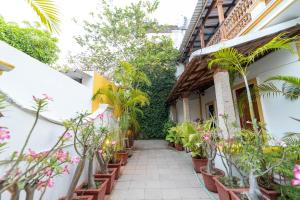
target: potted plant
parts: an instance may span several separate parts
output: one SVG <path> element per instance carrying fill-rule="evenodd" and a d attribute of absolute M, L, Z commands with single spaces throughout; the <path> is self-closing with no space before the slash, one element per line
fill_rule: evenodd
<path fill-rule="evenodd" d="M 105 138 L 105 140 L 104 145 L 103 145 L 101 150 L 97 153 L 100 155 L 104 162 L 100 169 L 100 171 L 95 174 L 94 177 L 99 180 L 99 178 L 104 178 L 108 179 L 108 182 L 106 190 L 106 194 L 110 194 L 112 191 L 114 184 L 116 176 L 117 168 L 108 168 L 108 163 L 113 159 L 116 146 L 116 141 L 111 141 L 109 135 Z"/>
<path fill-rule="evenodd" d="M 207 166 L 203 167 L 200 169 L 203 179 L 205 185 L 208 190 L 212 192 L 217 192 L 217 189 L 215 183 L 214 177 L 219 177 L 224 176 L 224 172 L 221 170 L 214 167 L 214 160 L 216 156 L 217 152 L 217 143 L 219 140 L 219 133 L 218 135 L 219 130 L 213 126 L 215 126 L 214 120 L 212 119 L 211 119 L 206 121 L 202 124 L 199 124 L 198 129 L 198 131 L 201 136 L 203 140 L 203 144 L 205 149 L 208 160 Z"/>
<path fill-rule="evenodd" d="M 108 181 L 98 180 L 94 179 L 93 174 L 94 158 L 96 153 L 99 150 L 108 131 L 102 124 L 100 128 L 96 129 L 94 122 L 97 118 L 104 118 L 101 114 L 94 119 L 87 118 L 88 114 L 84 113 L 80 119 L 82 122 L 82 126 L 72 126 L 72 128 L 76 134 L 75 133 L 74 140 L 74 148 L 79 157 L 78 158 L 78 164 L 75 171 L 71 184 L 70 184 L 66 200 L 72 199 L 74 191 L 78 195 L 93 195 L 95 200 L 104 200 L 105 193 Z M 88 161 L 88 180 L 76 188 L 78 182 L 84 168 L 86 161 Z"/>
<path fill-rule="evenodd" d="M 185 148 L 188 149 L 191 153 L 192 161 L 194 166 L 194 170 L 198 173 L 200 173 L 201 166 L 202 167 L 203 167 L 207 165 L 208 160 L 206 156 L 206 152 L 204 148 L 203 141 L 203 139 L 199 133 L 198 134 L 197 128 L 202 128 L 201 127 L 197 127 L 197 124 L 191 122 L 187 122 L 183 124 L 182 125 L 182 133 L 183 137 L 182 140 Z"/>
<path fill-rule="evenodd" d="M 175 131 L 174 131 L 170 129 L 169 129 L 167 134 L 165 140 L 168 141 L 168 146 L 173 147 L 175 147 Z"/>

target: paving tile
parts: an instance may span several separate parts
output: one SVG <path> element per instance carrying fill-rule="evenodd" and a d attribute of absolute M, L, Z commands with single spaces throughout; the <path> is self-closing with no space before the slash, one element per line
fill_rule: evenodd
<path fill-rule="evenodd" d="M 198 178 L 195 174 L 193 169 L 192 162 L 189 155 L 184 152 L 178 152 L 168 148 L 165 141 L 155 140 L 149 140 L 145 141 L 136 141 L 134 155 L 129 160 L 128 164 L 121 169 L 121 176 L 117 182 L 111 195 L 106 196 L 105 200 L 197 200 L 209 200 L 211 196 L 216 197 L 215 194 L 209 194 L 199 182 Z M 199 180 L 203 177 L 199 176 Z"/>

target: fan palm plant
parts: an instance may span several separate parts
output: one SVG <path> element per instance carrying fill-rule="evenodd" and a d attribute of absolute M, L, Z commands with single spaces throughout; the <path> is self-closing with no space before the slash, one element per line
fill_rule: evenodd
<path fill-rule="evenodd" d="M 217 67 L 233 72 L 238 72 L 241 76 L 244 82 L 246 91 L 252 125 L 255 132 L 258 132 L 258 128 L 257 121 L 255 117 L 252 98 L 249 85 L 247 78 L 248 69 L 251 64 L 255 62 L 256 59 L 272 51 L 280 50 L 281 49 L 285 49 L 291 52 L 295 51 L 293 50 L 291 43 L 295 41 L 296 37 L 289 38 L 284 34 L 280 34 L 274 38 L 266 44 L 254 50 L 247 54 L 240 53 L 237 49 L 233 48 L 225 48 L 218 51 L 212 54 L 212 58 L 209 62 L 209 68 Z"/>
<path fill-rule="evenodd" d="M 59 17 L 59 13 L 58 9 L 53 1 L 54 0 L 26 0 L 27 2 L 38 16 L 39 16 L 40 20 L 47 28 L 50 32 L 56 32 L 56 34 L 59 30 L 59 25 L 60 21 Z"/>

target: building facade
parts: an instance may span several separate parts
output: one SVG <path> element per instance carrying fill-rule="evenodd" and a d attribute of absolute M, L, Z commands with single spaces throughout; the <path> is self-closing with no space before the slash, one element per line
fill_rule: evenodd
<path fill-rule="evenodd" d="M 171 118 L 177 122 L 201 120 L 207 119 L 213 115 L 220 119 L 218 121 L 220 128 L 224 127 L 221 119 L 220 114 L 227 114 L 231 121 L 237 121 L 241 127 L 246 127 L 249 119 L 249 110 L 247 107 L 247 101 L 243 96 L 245 92 L 245 88 L 242 80 L 238 76 L 231 84 L 228 72 L 220 69 L 208 69 L 208 63 L 211 54 L 223 48 L 230 47 L 236 48 L 240 52 L 245 54 L 265 44 L 281 33 L 286 33 L 290 36 L 299 35 L 300 31 L 300 13 L 296 10 L 300 8 L 300 0 L 199 0 L 190 23 L 180 47 L 181 56 L 179 61 L 184 64 L 184 69 L 173 88 L 169 96 L 168 102 L 170 106 L 170 110 Z M 300 105 L 300 101 L 290 101 L 281 96 L 271 97 L 256 96 L 253 103 L 256 118 L 261 122 L 265 123 L 268 130 L 274 137 L 282 137 L 285 132 L 294 131 L 298 131 L 299 123 L 291 119 L 291 117 L 299 117 L 300 113 L 297 109 Z M 292 45 L 297 53 L 293 54 L 289 52 L 281 50 L 267 54 L 258 59 L 249 67 L 247 77 L 251 88 L 262 83 L 271 76 L 278 75 L 285 75 L 300 76 L 300 66 L 299 57 L 300 53 L 299 40 Z"/>

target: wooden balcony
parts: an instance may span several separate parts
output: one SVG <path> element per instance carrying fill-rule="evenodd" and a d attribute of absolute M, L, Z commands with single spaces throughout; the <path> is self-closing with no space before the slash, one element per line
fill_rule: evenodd
<path fill-rule="evenodd" d="M 250 11 L 253 6 L 261 0 L 239 0 L 235 7 L 234 7 L 223 22 L 218 28 L 216 32 L 214 34 L 210 39 L 206 46 L 210 46 L 218 43 L 223 40 L 231 39 L 237 36 L 251 21 L 252 20 Z"/>

